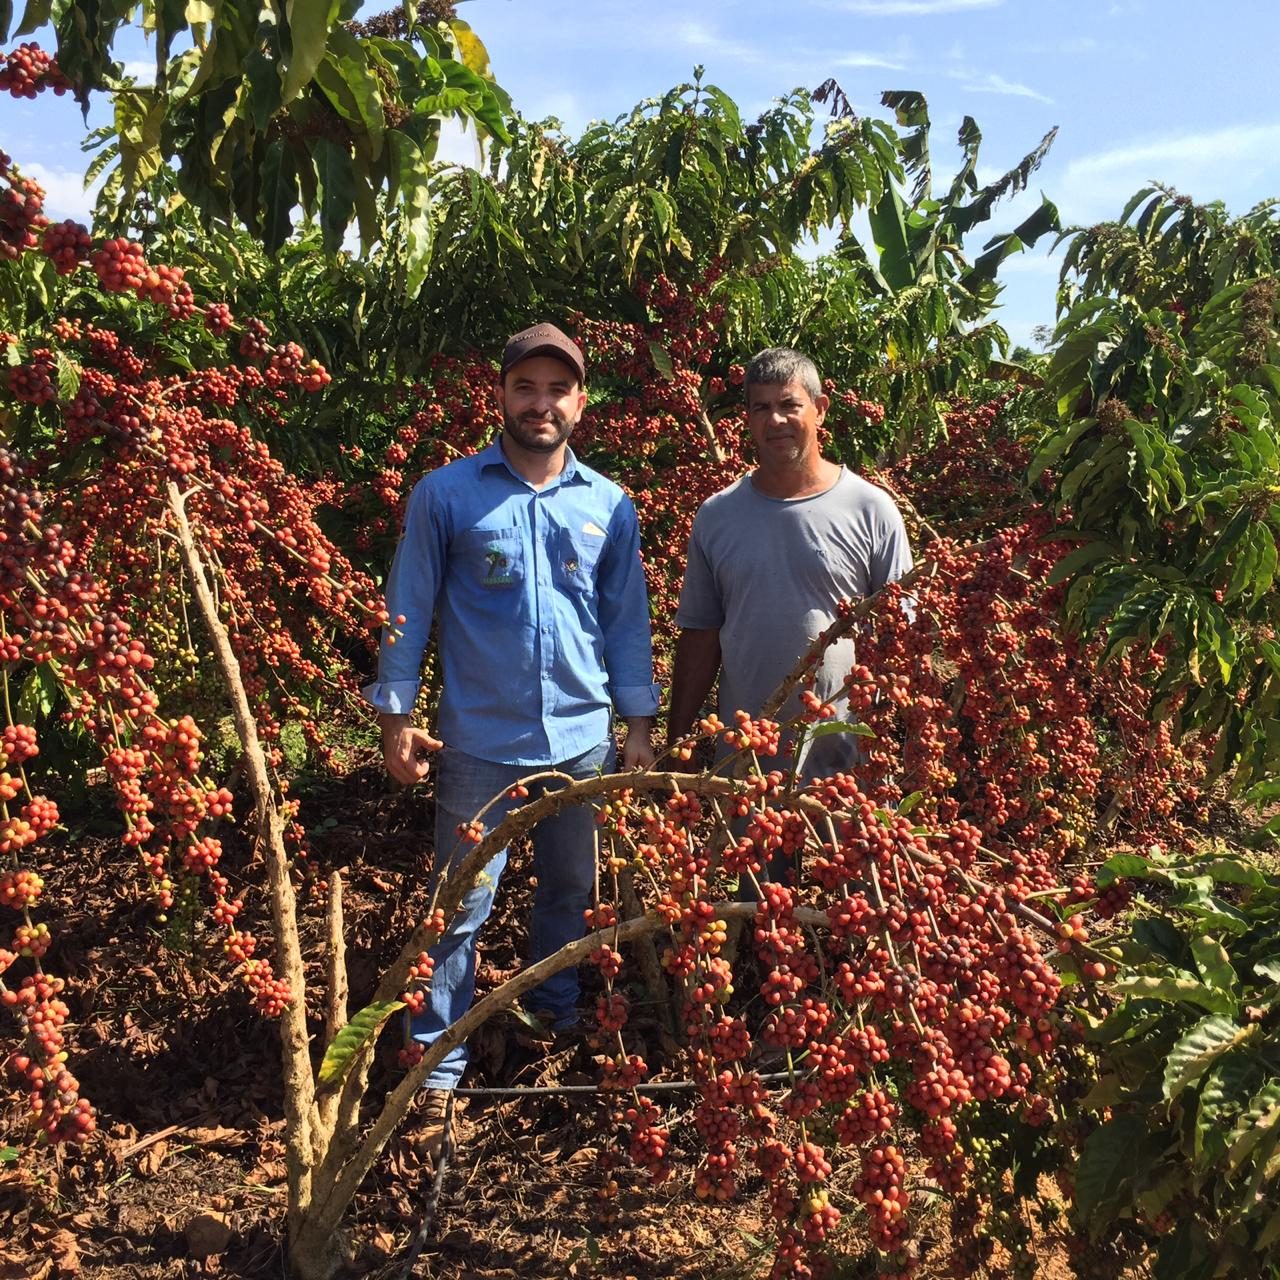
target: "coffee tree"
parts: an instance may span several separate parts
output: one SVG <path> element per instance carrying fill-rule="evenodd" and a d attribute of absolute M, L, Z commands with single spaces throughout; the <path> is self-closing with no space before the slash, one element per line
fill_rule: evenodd
<path fill-rule="evenodd" d="M 1064 259 L 1063 314 L 1045 384 L 1057 410 L 1032 465 L 1035 473 L 1052 473 L 1063 534 L 1078 544 L 1062 571 L 1070 585 L 1068 616 L 1087 634 L 1105 635 L 1108 657 L 1134 647 L 1155 652 L 1164 669 L 1153 691 L 1153 711 L 1177 732 L 1195 730 L 1216 736 L 1216 770 L 1233 773 L 1236 788 L 1262 804 L 1276 795 L 1276 705 L 1280 694 L 1274 587 L 1280 514 L 1275 478 L 1280 377 L 1276 361 L 1275 210 L 1269 203 L 1238 219 L 1160 188 L 1135 195 L 1119 222 L 1074 232 Z"/>

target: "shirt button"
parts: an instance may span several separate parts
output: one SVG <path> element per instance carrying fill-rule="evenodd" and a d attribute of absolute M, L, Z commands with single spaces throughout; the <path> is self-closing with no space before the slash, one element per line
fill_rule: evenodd
<path fill-rule="evenodd" d="M 569 572 L 576 572 L 578 568 L 578 563 L 576 559 L 571 559 L 565 562 L 565 569 Z"/>

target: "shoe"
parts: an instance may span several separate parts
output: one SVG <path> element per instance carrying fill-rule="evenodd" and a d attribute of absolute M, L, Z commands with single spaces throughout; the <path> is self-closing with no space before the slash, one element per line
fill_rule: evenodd
<path fill-rule="evenodd" d="M 410 1111 L 409 1128 L 405 1140 L 433 1170 L 438 1164 L 442 1154 L 451 1155 L 458 1145 L 458 1126 L 456 1104 L 451 1108 L 452 1090 L 428 1088 L 418 1092 Z"/>

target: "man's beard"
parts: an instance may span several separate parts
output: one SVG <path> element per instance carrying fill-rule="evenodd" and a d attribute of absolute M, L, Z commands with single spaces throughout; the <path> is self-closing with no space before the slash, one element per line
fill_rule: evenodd
<path fill-rule="evenodd" d="M 549 424 L 555 427 L 554 434 L 549 436 L 535 435 L 529 426 L 504 410 L 504 431 L 521 447 L 529 452 L 540 453 L 550 453 L 555 451 L 568 440 L 576 425 L 554 411 L 549 416 Z M 542 425 L 548 425 L 546 417 L 540 417 L 532 421 Z"/>

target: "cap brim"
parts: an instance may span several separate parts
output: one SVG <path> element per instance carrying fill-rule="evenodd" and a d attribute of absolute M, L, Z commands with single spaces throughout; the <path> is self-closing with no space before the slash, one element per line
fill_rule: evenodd
<path fill-rule="evenodd" d="M 501 371 L 503 376 L 522 361 L 540 355 L 554 357 L 574 371 L 580 381 L 585 382 L 585 367 L 561 347 L 551 343 L 534 347 L 521 353 L 503 365 Z"/>

